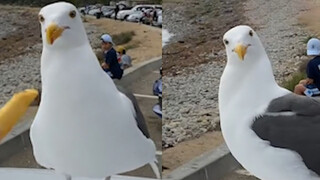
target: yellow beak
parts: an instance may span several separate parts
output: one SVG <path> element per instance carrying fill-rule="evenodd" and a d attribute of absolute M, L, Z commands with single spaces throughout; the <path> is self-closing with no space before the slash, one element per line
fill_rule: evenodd
<path fill-rule="evenodd" d="M 28 108 L 30 105 L 38 95 L 38 91 L 34 89 L 27 89 L 27 90 L 14 94 L 14 95 L 0 110 L 0 140 L 6 136 L 17 123 L 26 112 Z"/>
<path fill-rule="evenodd" d="M 234 50 L 238 55 L 241 61 L 242 60 L 243 61 L 247 51 L 248 46 L 245 46 L 241 44 L 237 44 Z"/>
<path fill-rule="evenodd" d="M 60 37 L 62 33 L 65 29 L 65 28 L 60 27 L 56 24 L 55 23 L 51 23 L 47 28 L 46 31 L 46 35 L 47 43 L 51 45 L 53 44 L 56 39 Z"/>

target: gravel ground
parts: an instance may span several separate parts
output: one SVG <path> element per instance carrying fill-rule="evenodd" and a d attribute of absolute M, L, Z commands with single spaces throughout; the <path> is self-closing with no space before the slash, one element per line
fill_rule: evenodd
<path fill-rule="evenodd" d="M 207 64 L 203 64 L 195 68 L 196 74 L 182 75 L 171 77 L 163 77 L 164 85 L 164 89 L 163 110 L 164 114 L 163 125 L 163 146 L 168 147 L 172 146 L 180 142 L 193 137 L 197 137 L 208 131 L 214 130 L 219 123 L 218 106 L 217 102 L 218 100 L 218 87 L 220 75 L 222 73 L 223 67 L 217 62 L 211 62 Z"/>
<path fill-rule="evenodd" d="M 297 15 L 301 12 L 309 9 L 307 3 L 301 0 L 282 0 L 278 1 L 274 0 L 269 1 L 259 0 L 249 0 L 246 4 L 246 15 L 251 23 L 255 24 L 258 28 L 257 32 L 266 49 L 268 55 L 272 63 L 275 76 L 279 83 L 289 75 L 297 70 L 302 60 L 308 59 L 308 57 L 304 56 L 306 47 L 306 40 L 310 35 L 300 24 L 297 19 Z"/>
<path fill-rule="evenodd" d="M 215 51 L 211 52 L 209 47 L 203 47 L 207 50 L 190 58 L 197 58 L 208 59 L 208 63 L 192 67 L 177 70 L 173 68 L 169 67 L 169 71 L 174 69 L 176 73 L 168 73 L 163 78 L 164 86 L 163 113 L 164 111 L 163 128 L 163 147 L 170 147 L 184 140 L 200 136 L 205 132 L 219 129 L 218 99 L 217 98 L 218 94 L 219 80 L 224 68 L 225 62 L 225 53 L 223 48 L 216 48 L 215 46 L 221 47 L 221 44 L 212 44 Z M 301 0 L 272 0 L 268 1 L 260 0 L 248 0 L 241 5 L 244 13 L 240 10 L 227 10 L 236 2 L 229 0 L 223 4 L 223 12 L 233 11 L 234 16 L 230 16 L 230 13 L 224 13 L 219 16 L 207 17 L 209 22 L 215 22 L 209 19 L 216 18 L 221 21 L 225 20 L 230 22 L 229 26 L 235 26 L 241 22 L 249 25 L 255 29 L 263 43 L 272 62 L 276 78 L 279 83 L 288 77 L 297 70 L 301 60 L 308 59 L 308 57 L 304 56 L 306 38 L 310 36 L 299 24 L 297 20 L 297 15 L 301 12 L 308 9 L 306 3 Z M 176 35 L 167 46 L 168 51 L 172 51 L 172 47 L 181 39 L 189 39 L 190 33 L 182 34 L 181 30 L 185 26 L 179 26 L 180 19 L 187 18 L 176 17 L 180 13 L 174 13 L 175 15 L 166 14 L 173 23 L 177 19 L 178 23 L 174 23 L 175 25 L 168 24 L 165 28 Z M 212 35 L 222 37 L 224 33 L 223 31 L 217 31 Z M 206 31 L 212 34 L 212 29 L 207 27 Z M 178 53 L 175 55 L 177 60 L 181 54 Z M 211 25 L 218 26 L 223 22 Z M 226 20 L 229 16 L 233 21 Z M 181 4 L 178 6 L 187 6 Z M 239 15 L 240 19 L 235 16 Z M 210 27 L 210 23 L 206 25 Z M 177 7 L 173 6 L 173 9 Z M 185 9 L 183 7 L 178 8 Z"/>
<path fill-rule="evenodd" d="M 223 0 L 203 0 L 199 1 L 191 0 L 187 0 L 179 3 L 164 3 L 164 17 L 165 19 L 163 27 L 169 30 L 169 32 L 174 34 L 171 41 L 170 45 L 164 47 L 163 52 L 163 69 L 165 75 L 178 75 L 187 67 L 194 67 L 200 64 L 207 63 L 213 60 L 213 56 L 218 56 L 223 47 L 222 38 L 220 35 L 235 25 L 242 24 L 246 19 L 243 15 L 243 1 L 233 0 L 221 1 Z"/>

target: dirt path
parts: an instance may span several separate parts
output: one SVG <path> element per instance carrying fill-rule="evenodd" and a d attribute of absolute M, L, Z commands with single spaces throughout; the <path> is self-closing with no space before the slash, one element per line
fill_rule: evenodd
<path fill-rule="evenodd" d="M 197 138 L 183 142 L 179 144 L 173 148 L 170 148 L 163 150 L 163 157 L 162 155 L 164 169 L 163 170 L 163 175 L 168 175 L 171 171 L 188 162 L 194 158 L 208 151 L 216 148 L 220 146 L 223 142 L 223 138 L 221 132 L 210 132 L 205 134 L 199 138 Z"/>
<path fill-rule="evenodd" d="M 320 1 L 316 0 L 307 0 L 307 7 L 304 12 L 303 10 L 298 17 L 299 22 L 315 36 L 313 37 L 317 37 L 320 38 L 320 20 L 319 22 L 320 14 Z"/>
<path fill-rule="evenodd" d="M 98 27 L 98 30 L 102 33 L 110 33 L 111 35 L 115 35 L 123 32 L 134 31 L 134 35 L 132 40 L 128 43 L 123 45 L 126 46 L 133 47 L 126 52 L 132 57 L 133 64 L 148 60 L 154 57 L 158 57 L 162 55 L 161 33 L 161 29 L 136 23 L 132 23 L 123 21 L 117 21 L 110 19 L 102 18 L 104 19 L 96 19 L 93 17 L 87 17 L 88 23 L 92 24 Z"/>

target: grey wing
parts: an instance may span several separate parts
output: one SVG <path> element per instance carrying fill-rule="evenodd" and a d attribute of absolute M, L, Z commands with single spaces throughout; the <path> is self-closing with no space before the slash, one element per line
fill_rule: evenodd
<path fill-rule="evenodd" d="M 309 116 L 314 115 L 320 115 L 320 98 L 314 97 L 309 97 L 296 95 L 292 93 L 278 98 L 273 100 L 270 104 L 267 110 L 269 112 L 282 112 L 291 111 L 296 113 L 300 115 L 305 115 Z"/>
<path fill-rule="evenodd" d="M 261 139 L 269 141 L 271 146 L 293 150 L 301 156 L 306 166 L 311 170 L 320 175 L 320 104 L 320 100 L 316 98 L 312 98 L 290 94 L 276 99 L 271 102 L 265 115 L 256 118 L 252 125 L 253 130 Z M 281 115 L 281 112 L 291 112 L 291 115 Z M 271 112 L 274 113 L 280 113 L 277 115 L 266 115 Z"/>
<path fill-rule="evenodd" d="M 128 97 L 132 103 L 135 111 L 135 117 L 138 127 L 144 135 L 148 138 L 150 138 L 150 135 L 146 124 L 145 119 L 140 109 L 136 99 L 134 95 L 129 91 L 118 85 L 117 84 L 117 89 L 122 93 Z"/>

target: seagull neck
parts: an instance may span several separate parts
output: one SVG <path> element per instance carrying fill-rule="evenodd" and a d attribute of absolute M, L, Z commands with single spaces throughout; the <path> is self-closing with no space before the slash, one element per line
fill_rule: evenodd
<path fill-rule="evenodd" d="M 269 94 L 273 94 L 269 92 L 273 92 L 278 91 L 279 87 L 276 82 L 273 75 L 272 71 L 271 64 L 266 61 L 257 61 L 256 64 L 250 63 L 246 64 L 244 63 L 239 65 L 231 64 L 227 64 L 220 81 L 219 98 L 219 107 L 221 104 L 221 108 L 232 109 L 237 108 L 237 109 L 241 108 L 244 111 L 251 111 L 251 109 L 259 107 L 264 104 L 266 99 L 271 98 L 266 96 Z M 247 106 L 238 107 L 237 105 L 243 104 L 242 105 L 246 104 Z M 242 67 L 238 67 L 241 65 Z"/>
<path fill-rule="evenodd" d="M 63 46 L 51 47 L 47 45 L 46 44 L 43 48 L 43 51 L 57 53 L 62 53 L 60 52 L 66 53 L 70 53 L 68 52 L 72 53 L 75 49 L 76 52 L 79 48 L 80 49 L 84 47 L 88 47 L 92 48 L 85 43 L 82 44 L 79 44 L 75 46 Z"/>
<path fill-rule="evenodd" d="M 42 76 L 44 76 L 46 71 L 47 71 L 52 67 L 56 67 L 67 66 L 68 62 L 75 65 L 69 65 L 69 66 L 74 68 L 79 63 L 79 56 L 76 56 L 83 52 L 83 49 L 91 49 L 90 45 L 88 45 L 84 44 L 84 45 L 74 47 L 65 49 L 53 48 L 44 48 L 42 53 L 41 60 L 41 72 Z M 80 58 L 86 58 L 84 57 L 80 56 L 82 57 Z"/>
<path fill-rule="evenodd" d="M 251 81 L 247 81 L 248 83 L 253 85 L 276 84 L 272 68 L 270 61 L 268 61 L 261 59 L 256 59 L 252 62 L 244 60 L 243 62 L 239 61 L 235 62 L 229 61 L 227 63 L 226 69 L 226 73 L 233 77 L 233 79 L 238 79 L 242 84 L 246 82 L 242 81 L 245 79 L 251 79 Z"/>

